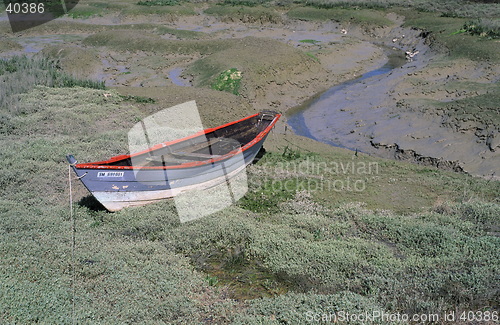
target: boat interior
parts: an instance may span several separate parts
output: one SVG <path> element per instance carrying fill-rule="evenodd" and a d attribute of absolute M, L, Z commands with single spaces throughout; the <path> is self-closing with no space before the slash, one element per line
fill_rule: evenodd
<path fill-rule="evenodd" d="M 129 157 L 105 164 L 111 166 L 139 166 L 143 167 L 162 166 L 169 166 L 198 161 L 208 160 L 219 157 L 239 148 L 245 144 L 253 140 L 256 136 L 267 128 L 276 116 L 276 112 L 262 112 L 257 115 L 217 129 L 202 135 L 184 140 L 158 149 L 152 150 L 140 155 L 133 155 L 133 159 Z"/>

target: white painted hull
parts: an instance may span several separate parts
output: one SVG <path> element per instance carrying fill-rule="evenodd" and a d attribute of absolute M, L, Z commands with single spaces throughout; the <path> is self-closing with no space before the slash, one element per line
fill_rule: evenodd
<path fill-rule="evenodd" d="M 151 203 L 157 202 L 162 200 L 169 199 L 187 192 L 195 190 L 202 190 L 214 187 L 225 182 L 226 182 L 245 170 L 246 165 L 242 165 L 241 167 L 223 176 L 198 184 L 171 189 L 149 191 L 131 192 L 107 192 L 103 191 L 91 192 L 95 197 L 108 211 L 115 212 L 127 207 L 142 206 Z"/>

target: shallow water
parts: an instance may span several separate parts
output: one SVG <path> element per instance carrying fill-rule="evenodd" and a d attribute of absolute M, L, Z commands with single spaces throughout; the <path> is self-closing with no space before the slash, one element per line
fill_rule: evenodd
<path fill-rule="evenodd" d="M 85 36 L 79 35 L 52 35 L 34 36 L 20 37 L 13 39 L 18 43 L 24 48 L 20 51 L 7 51 L 3 54 L 9 56 L 19 54 L 18 52 L 22 52 L 24 54 L 29 55 L 37 53 L 44 49 L 46 47 L 52 45 L 66 45 L 72 42 L 81 40 Z"/>
<path fill-rule="evenodd" d="M 409 107 L 399 108 L 395 103 L 394 90 L 400 81 L 427 64 L 423 56 L 417 60 L 400 65 L 390 62 L 356 79 L 331 88 L 298 109 L 293 110 L 288 116 L 288 123 L 295 133 L 327 144 L 388 158 L 402 159 L 451 170 L 462 170 L 471 174 L 490 178 L 499 173 L 500 153 L 491 151 L 483 144 L 478 143 L 477 138 L 473 132 L 455 132 L 453 128 L 442 127 L 441 118 L 425 116 Z"/>
<path fill-rule="evenodd" d="M 193 85 L 189 81 L 185 79 L 180 77 L 181 74 L 184 70 L 184 68 L 180 67 L 176 68 L 175 68 L 170 71 L 168 76 L 171 81 L 176 85 L 181 86 L 191 86 Z"/>
<path fill-rule="evenodd" d="M 59 35 L 52 36 L 41 36 L 21 38 L 17 41 L 24 47 L 23 52 L 27 54 L 36 53 L 40 52 L 43 48 L 49 45 L 53 45 L 63 43 L 64 41 Z"/>
<path fill-rule="evenodd" d="M 373 77 L 387 75 L 393 70 L 401 67 L 404 62 L 396 52 L 391 52 L 388 62 L 378 68 L 368 72 L 355 79 L 347 81 L 339 85 L 332 87 L 313 99 L 303 105 L 299 109 L 295 110 L 288 116 L 288 124 L 296 134 L 310 138 L 333 146 L 345 148 L 353 150 L 359 150 L 358 146 L 353 146 L 350 139 L 343 139 L 337 131 L 342 128 L 346 127 L 346 120 L 335 114 L 334 112 L 345 112 L 352 103 L 348 97 L 345 97 L 343 102 L 339 101 L 337 97 L 347 94 L 351 92 L 350 88 L 357 85 L 373 82 L 380 82 L 379 78 L 376 81 Z M 311 123 L 311 119 L 318 116 L 319 112 L 321 112 L 322 117 L 329 117 L 328 126 L 330 134 L 337 134 L 333 137 L 328 137 L 322 136 L 324 130 L 318 128 L 324 128 L 324 124 Z M 370 96 L 367 92 L 365 96 Z"/>

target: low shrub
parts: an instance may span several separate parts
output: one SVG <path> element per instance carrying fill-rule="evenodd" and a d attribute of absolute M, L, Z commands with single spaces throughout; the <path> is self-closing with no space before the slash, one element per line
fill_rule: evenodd
<path fill-rule="evenodd" d="M 245 313 L 241 313 L 237 315 L 231 324 L 235 325 L 252 324 L 298 324 L 325 323 L 341 323 L 345 316 L 349 314 L 354 315 L 366 314 L 371 315 L 375 312 L 379 312 L 383 313 L 385 310 L 372 299 L 348 291 L 329 295 L 313 294 L 289 293 L 278 297 L 257 299 L 251 301 L 248 308 Z M 347 322 L 351 324 L 366 324 L 367 321 L 357 320 Z M 373 324 L 382 323 L 377 320 Z"/>
<path fill-rule="evenodd" d="M 473 223 L 477 226 L 484 231 L 497 231 L 500 226 L 500 207 L 498 204 L 479 202 L 481 201 L 469 201 L 454 205 L 452 208 L 453 213 L 459 216 L 465 220 Z"/>
<path fill-rule="evenodd" d="M 470 21 L 464 24 L 463 30 L 473 35 L 478 35 L 484 37 L 495 39 L 500 38 L 500 19 L 479 19 L 475 21 Z"/>

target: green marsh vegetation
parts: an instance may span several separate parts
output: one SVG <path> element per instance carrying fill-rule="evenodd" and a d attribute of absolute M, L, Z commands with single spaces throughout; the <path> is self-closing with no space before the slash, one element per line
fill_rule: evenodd
<path fill-rule="evenodd" d="M 5 38 L 0 40 L 0 53 L 4 51 L 10 51 L 15 50 L 19 51 L 23 49 L 23 48 L 19 43 L 14 40 Z"/>
<path fill-rule="evenodd" d="M 127 95 L 120 95 L 121 98 L 126 101 L 133 101 L 137 103 L 147 103 L 151 104 L 152 103 L 156 103 L 156 100 L 152 98 L 148 97 L 141 96 Z"/>
<path fill-rule="evenodd" d="M 123 9 L 119 10 L 121 14 L 128 16 L 134 16 L 153 15 L 163 17 L 173 21 L 179 17 L 186 16 L 196 15 L 195 9 L 197 6 L 195 2 L 176 0 L 154 0 L 150 1 L 146 0 L 137 2 L 136 0 L 135 1 L 126 3 L 119 2 L 125 7 Z"/>
<path fill-rule="evenodd" d="M 320 62 L 320 61 L 313 53 L 309 52 L 305 52 L 305 54 L 313 59 L 318 62 Z"/>
<path fill-rule="evenodd" d="M 202 39 L 207 37 L 205 33 L 187 30 L 183 30 L 170 27 L 162 25 L 147 23 L 137 23 L 139 24 L 127 25 L 94 25 L 95 29 L 92 31 L 105 31 L 110 32 L 115 31 L 118 33 L 125 31 L 133 32 L 142 31 L 145 35 L 146 39 L 149 34 L 160 35 L 169 34 L 183 40 L 196 39 Z M 132 37 L 138 37 L 138 33 L 136 34 L 132 34 Z"/>
<path fill-rule="evenodd" d="M 463 29 L 464 32 L 467 32 L 473 35 L 478 35 L 482 37 L 491 38 L 496 38 L 496 39 L 500 38 L 500 19 L 493 20 L 495 19 L 487 19 L 481 18 L 474 21 L 470 21 L 465 23 Z"/>
<path fill-rule="evenodd" d="M 86 19 L 97 16 L 101 16 L 106 13 L 106 8 L 90 6 L 78 6 L 67 13 L 67 16 L 72 18 L 75 19 Z"/>
<path fill-rule="evenodd" d="M 4 322 L 30 323 L 34 322 L 65 323 L 71 320 L 72 287 L 75 291 L 77 322 L 193 323 L 212 318 L 216 323 L 241 324 L 256 322 L 306 324 L 305 312 L 312 310 L 322 312 L 339 311 L 435 312 L 457 308 L 488 310 L 497 306 L 498 293 L 491 284 L 497 276 L 499 243 L 497 234 L 499 220 L 498 183 L 418 166 L 360 156 L 355 159 L 367 163 L 377 162 L 381 167 L 370 174 L 354 175 L 349 167 L 325 174 L 333 180 L 367 176 L 367 187 L 363 193 L 344 191 L 305 191 L 299 187 L 301 182 L 317 178 L 320 169 L 296 169 L 301 164 L 350 163 L 354 160 L 352 153 L 336 150 L 319 154 L 288 146 L 271 151 L 249 170 L 250 191 L 240 203 L 209 217 L 186 224 L 179 224 L 173 202 L 169 201 L 111 214 L 99 209 L 84 189 L 73 180 L 76 224 L 75 279 L 73 284 L 71 249 L 71 221 L 69 215 L 66 153 L 75 153 L 79 159 L 96 160 L 126 152 L 126 131 L 147 114 L 130 103 L 140 98 L 121 96 L 114 91 L 82 87 L 66 88 L 36 86 L 19 96 L 20 110 L 31 110 L 27 115 L 4 109 L 0 141 L 0 230 L 1 272 L 0 319 Z M 395 202 L 394 193 L 400 193 L 399 213 L 373 208 L 399 210 L 388 202 Z M 275 185 L 288 180 L 293 189 L 284 191 Z M 412 211 L 403 211 L 409 201 L 416 201 Z"/>
<path fill-rule="evenodd" d="M 105 46 L 114 50 L 127 51 L 144 51 L 156 53 L 177 54 L 192 54 L 205 55 L 224 50 L 232 42 L 229 40 L 195 40 L 185 39 L 181 42 L 173 40 L 162 39 L 159 35 L 151 33 L 134 30 L 116 30 L 112 31 L 106 31 L 94 34 L 86 38 L 83 43 L 90 46 L 101 47 Z M 198 35 L 194 32 L 192 33 L 186 33 L 187 37 Z M 164 29 L 167 34 L 172 30 Z"/>
<path fill-rule="evenodd" d="M 433 40 L 436 46 L 442 46 L 448 53 L 450 59 L 461 58 L 466 58 L 475 61 L 487 60 L 495 61 L 500 60 L 500 55 L 498 54 L 496 40 L 478 35 L 468 32 L 461 32 L 464 28 L 471 20 L 468 18 L 443 17 L 438 13 L 429 13 L 415 12 L 406 16 L 405 25 L 419 28 L 431 32 Z M 495 18 L 494 21 L 498 21 L 499 18 Z"/>
<path fill-rule="evenodd" d="M 312 44 L 314 45 L 319 43 L 321 42 L 316 40 L 310 39 L 305 39 L 298 41 L 301 43 Z"/>
<path fill-rule="evenodd" d="M 268 0 L 223 0 L 223 1 L 219 3 L 223 5 L 240 6 L 249 6 L 247 7 L 263 6 L 269 7 L 272 5 L 272 1 Z"/>
<path fill-rule="evenodd" d="M 287 13 L 288 17 L 295 19 L 318 21 L 333 20 L 342 23 L 349 23 L 358 24 L 366 26 L 375 26 L 380 27 L 389 26 L 393 24 L 391 20 L 386 18 L 384 12 L 366 8 L 358 10 L 339 8 L 334 9 L 321 7 L 305 7 L 301 6 L 293 8 Z"/>
<path fill-rule="evenodd" d="M 73 279 L 71 252 L 71 223 L 68 207 L 68 168 L 64 155 L 72 153 L 82 160 L 98 160 L 127 151 L 126 131 L 148 113 L 135 105 L 156 105 L 154 96 L 122 95 L 96 84 L 63 75 L 54 62 L 44 59 L 15 58 L 1 62 L 1 78 L 13 87 L 2 87 L 0 99 L 17 98 L 0 104 L 0 319 L 0 323 L 69 323 L 72 319 L 72 301 L 74 288 L 77 323 L 133 323 L 178 324 L 211 322 L 218 324 L 307 324 L 305 313 L 309 311 L 324 313 L 342 311 L 360 313 L 375 311 L 416 313 L 452 310 L 491 310 L 499 308 L 498 276 L 500 245 L 498 230 L 500 211 L 500 183 L 425 167 L 368 157 L 332 148 L 318 147 L 311 141 L 298 148 L 287 143 L 272 149 L 256 164 L 249 168 L 250 191 L 237 205 L 192 223 L 180 224 L 172 201 L 112 213 L 101 210 L 80 184 L 73 180 L 76 226 L 75 283 Z M 153 36 L 138 41 L 140 33 L 107 31 L 87 38 L 87 44 L 135 51 L 144 46 L 151 50 L 202 54 L 207 57 L 197 64 L 205 69 L 207 86 L 222 72 L 234 66 L 228 59 L 236 57 L 230 49 L 239 46 L 227 40 L 178 43 L 161 41 Z M 347 182 L 361 178 L 367 187 L 361 192 L 326 189 L 307 192 L 301 186 L 311 180 Z M 412 20 L 431 27 L 433 17 L 448 22 L 445 37 L 463 37 L 479 39 L 480 35 L 450 34 L 472 19 L 434 16 L 428 19 L 416 12 Z M 380 168 L 369 173 L 352 173 L 352 169 L 297 169 L 300 164 L 332 167 L 331 163 L 348 165 L 354 163 L 377 163 Z M 270 65 L 253 64 L 249 72 L 244 71 L 245 79 L 254 80 L 252 69 L 268 72 Z M 261 53 L 280 53 L 281 46 L 269 41 Z M 460 102 L 474 114 L 480 113 L 471 97 Z M 216 110 L 214 119 L 227 123 L 227 110 Z M 494 110 L 495 98 L 483 95 L 480 99 Z M 293 54 L 299 62 L 307 59 L 306 55 L 298 51 Z M 253 45 L 251 39 L 239 45 Z M 256 54 L 250 52 L 241 62 Z"/>
<path fill-rule="evenodd" d="M 211 85 L 212 89 L 222 91 L 226 91 L 237 95 L 240 87 L 242 78 L 241 71 L 239 71 L 235 68 L 231 68 L 222 72 L 215 80 Z"/>
<path fill-rule="evenodd" d="M 244 324 L 258 322 L 299 324 L 306 323 L 304 313 L 309 310 L 363 312 L 367 311 L 434 312 L 451 308 L 484 308 L 499 300 L 490 284 L 498 267 L 498 237 L 494 235 L 498 228 L 499 205 L 495 200 L 498 184 L 431 169 L 389 161 L 380 166 L 379 184 L 398 176 L 390 192 L 409 186 L 403 179 L 411 179 L 428 195 L 441 188 L 440 195 L 448 194 L 449 202 L 443 202 L 424 212 L 397 214 L 387 211 L 373 211 L 345 196 L 345 202 L 322 200 L 320 192 L 312 195 L 302 191 L 277 193 L 272 186 L 253 187 L 240 204 L 193 223 L 179 224 L 172 201 L 110 214 L 89 203 L 84 189 L 75 184 L 76 195 L 75 214 L 77 229 L 75 300 L 77 322 L 124 322 L 187 323 L 211 317 L 218 323 Z M 39 86 L 22 96 L 21 103 L 29 107 L 36 105 L 40 108 L 28 115 L 11 115 L 13 130 L 2 133 L 0 181 L 2 194 L 0 204 L 2 268 L 0 317 L 7 322 L 36 322 L 63 323 L 71 320 L 72 279 L 70 251 L 71 225 L 67 203 L 67 166 L 63 156 L 70 152 L 91 161 L 126 151 L 126 132 L 144 113 L 124 102 L 122 97 L 112 91 L 110 97 L 102 96 L 107 91 L 85 88 L 51 88 Z M 263 177 L 269 182 L 295 179 L 293 167 L 302 162 L 352 161 L 352 154 L 332 154 L 328 157 L 291 148 L 282 149 L 265 156 L 250 172 L 250 185 Z M 271 209 L 256 210 L 264 195 L 269 197 Z M 299 176 L 304 179 L 316 176 L 312 171 Z M 228 298 L 254 298 L 240 303 Z M 374 199 L 381 196 L 381 189 L 378 194 L 364 193 Z"/>
<path fill-rule="evenodd" d="M 206 14 L 221 17 L 222 20 L 231 21 L 235 20 L 247 23 L 259 23 L 263 24 L 270 23 L 283 23 L 283 18 L 278 10 L 272 7 L 266 7 L 259 5 L 245 5 L 241 6 L 220 4 L 218 5 L 214 5 L 203 11 Z"/>
<path fill-rule="evenodd" d="M 19 110 L 17 105 L 19 98 L 19 94 L 26 93 L 38 85 L 42 85 L 52 87 L 83 87 L 99 89 L 104 89 L 104 83 L 99 81 L 87 80 L 79 79 L 65 73 L 57 67 L 57 63 L 44 57 L 34 58 L 29 58 L 25 56 L 19 56 L 3 60 L 0 60 L 0 81 L 3 85 L 0 91 L 0 106 L 5 110 L 14 111 L 18 114 L 27 114 L 31 111 Z"/>
<path fill-rule="evenodd" d="M 170 6 L 177 5 L 181 2 L 180 1 L 174 0 L 148 0 L 144 1 L 140 1 L 136 4 L 138 5 L 147 6 Z"/>

